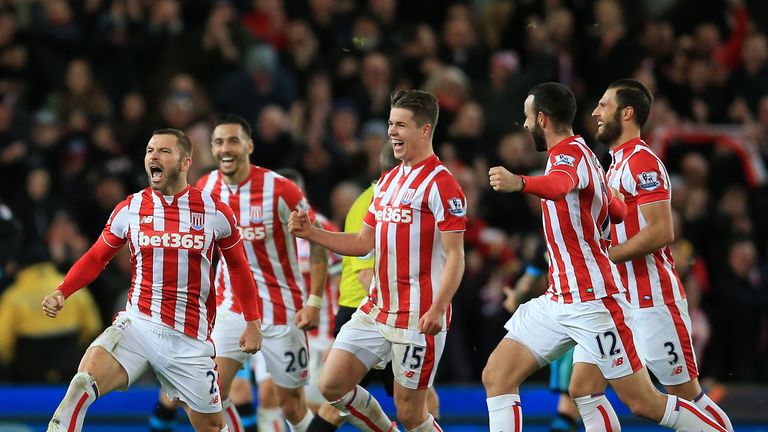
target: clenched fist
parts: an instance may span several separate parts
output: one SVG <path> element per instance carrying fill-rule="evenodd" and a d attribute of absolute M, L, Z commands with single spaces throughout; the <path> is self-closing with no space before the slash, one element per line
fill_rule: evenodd
<path fill-rule="evenodd" d="M 516 192 L 522 190 L 523 186 L 523 181 L 521 176 L 512 173 L 505 168 L 497 165 L 489 170 L 489 182 L 491 187 L 498 192 Z"/>
<path fill-rule="evenodd" d="M 58 289 L 52 293 L 44 298 L 42 302 L 42 307 L 44 312 L 48 317 L 55 318 L 64 305 L 65 299 L 64 295 Z"/>
<path fill-rule="evenodd" d="M 302 211 L 295 211 L 291 212 L 288 222 L 288 227 L 289 231 L 293 236 L 307 239 L 311 232 L 311 225 L 310 221 L 309 216 L 306 211 L 300 210 Z"/>

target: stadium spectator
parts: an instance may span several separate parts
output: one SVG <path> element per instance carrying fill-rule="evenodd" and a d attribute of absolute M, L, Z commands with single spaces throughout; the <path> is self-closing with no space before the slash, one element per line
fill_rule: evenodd
<path fill-rule="evenodd" d="M 40 300 L 57 287 L 64 276 L 48 258 L 44 252 L 37 254 L 27 254 L 20 263 L 21 267 L 16 276 L 16 281 L 5 291 L 0 300 L 0 368 L 8 368 L 8 378 L 13 382 L 36 382 L 63 383 L 76 371 L 79 360 L 86 348 L 103 328 L 99 312 L 89 291 L 84 290 L 75 294 L 69 299 L 66 310 L 61 313 L 58 320 L 54 321 L 40 314 Z M 55 349 L 55 355 L 50 354 Z"/>

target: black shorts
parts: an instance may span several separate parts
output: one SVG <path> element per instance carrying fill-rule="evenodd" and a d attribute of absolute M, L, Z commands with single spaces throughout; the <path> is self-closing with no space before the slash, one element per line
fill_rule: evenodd
<path fill-rule="evenodd" d="M 394 393 L 394 377 L 391 365 L 391 363 L 388 363 L 383 370 L 371 369 L 359 383 L 363 387 L 367 387 L 371 382 L 378 381 L 382 384 L 388 396 L 393 397 Z M 343 306 L 339 306 L 339 308 L 335 318 L 334 336 L 337 336 L 343 325 L 349 321 L 357 308 Z"/>

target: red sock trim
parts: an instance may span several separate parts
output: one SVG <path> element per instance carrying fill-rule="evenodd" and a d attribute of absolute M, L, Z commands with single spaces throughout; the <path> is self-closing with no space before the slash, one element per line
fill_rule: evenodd
<path fill-rule="evenodd" d="M 515 432 L 521 432 L 522 428 L 522 416 L 521 409 L 520 405 L 517 404 L 513 406 L 515 422 Z"/>
<path fill-rule="evenodd" d="M 716 430 L 720 432 L 726 432 L 728 431 L 708 417 L 704 415 L 698 410 L 687 402 L 682 400 L 678 399 L 679 406 L 684 408 L 689 411 L 695 415 L 701 420 L 712 427 Z"/>
<path fill-rule="evenodd" d="M 385 432 L 385 431 L 377 427 L 376 424 L 362 413 L 349 405 L 345 406 L 355 418 L 356 417 L 362 421 L 370 428 L 375 432 Z"/>
<path fill-rule="evenodd" d="M 605 427 L 606 432 L 613 432 L 613 431 L 610 419 L 606 410 L 602 405 L 598 405 L 597 407 L 603 419 Z"/>
<path fill-rule="evenodd" d="M 84 393 L 79 400 L 74 410 L 71 418 L 69 423 L 68 432 L 74 432 L 76 427 L 77 420 L 79 413 L 88 397 L 89 396 L 87 392 Z"/>
<path fill-rule="evenodd" d="M 723 419 L 719 414 L 711 405 L 706 405 L 705 409 L 712 417 L 718 424 L 724 428 L 726 428 L 726 425 Z"/>
<path fill-rule="evenodd" d="M 238 424 L 234 411 L 234 407 L 230 406 L 225 410 L 229 418 L 234 430 L 233 432 L 241 432 L 240 427 L 239 429 Z"/>

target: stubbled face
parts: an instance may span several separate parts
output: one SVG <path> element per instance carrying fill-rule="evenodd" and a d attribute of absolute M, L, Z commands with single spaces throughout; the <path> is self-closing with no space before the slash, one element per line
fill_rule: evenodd
<path fill-rule="evenodd" d="M 429 137 L 430 131 L 429 126 L 426 124 L 419 126 L 414 118 L 413 113 L 409 110 L 401 108 L 392 108 L 390 111 L 388 134 L 396 158 L 403 161 L 407 165 L 411 165 L 416 164 L 428 156 Z"/>
<path fill-rule="evenodd" d="M 621 113 L 616 102 L 616 89 L 607 89 L 591 115 L 596 119 L 598 128 L 596 134 L 596 139 L 605 145 L 612 146 L 618 141 L 623 131 L 623 129 L 620 118 Z"/>
<path fill-rule="evenodd" d="M 535 112 L 534 107 L 534 96 L 529 94 L 524 103 L 524 108 L 525 118 L 524 127 L 531 135 L 533 139 L 535 150 L 542 152 L 547 150 L 547 145 L 543 130 L 538 121 L 538 113 Z"/>
<path fill-rule="evenodd" d="M 146 148 L 145 161 L 145 167 L 149 180 L 150 187 L 166 195 L 172 195 L 172 191 L 178 185 L 182 171 L 188 168 L 191 162 L 191 158 L 182 155 L 181 150 L 174 135 L 165 134 L 152 136 Z"/>
<path fill-rule="evenodd" d="M 249 156 L 253 150 L 253 143 L 250 137 L 247 136 L 239 124 L 221 124 L 216 127 L 213 132 L 211 145 L 212 153 L 218 164 L 219 170 L 226 176 L 235 176 L 239 173 L 249 170 L 250 161 Z"/>

